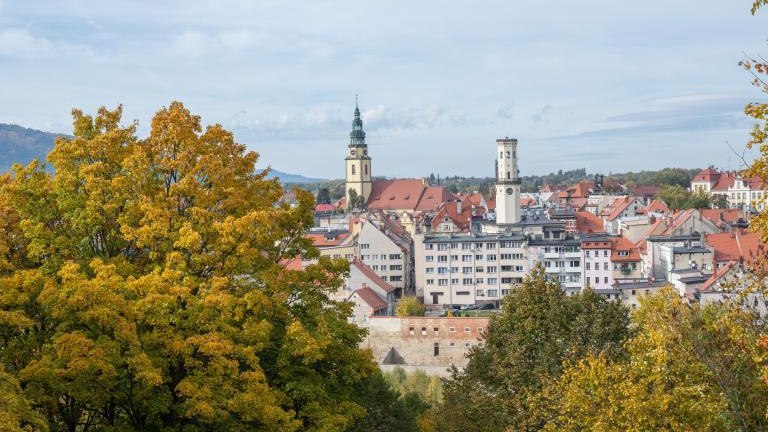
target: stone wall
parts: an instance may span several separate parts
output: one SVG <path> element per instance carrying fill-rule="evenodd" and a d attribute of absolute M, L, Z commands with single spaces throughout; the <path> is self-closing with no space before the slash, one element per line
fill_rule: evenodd
<path fill-rule="evenodd" d="M 411 369 L 416 368 L 432 374 L 437 370 L 445 370 L 453 365 L 460 369 L 464 368 L 468 361 L 466 356 L 470 348 L 483 342 L 484 333 L 488 326 L 488 318 L 484 317 L 465 318 L 461 317 L 371 317 L 367 323 L 368 335 L 360 347 L 370 349 L 376 362 L 382 365 L 400 365 Z"/>

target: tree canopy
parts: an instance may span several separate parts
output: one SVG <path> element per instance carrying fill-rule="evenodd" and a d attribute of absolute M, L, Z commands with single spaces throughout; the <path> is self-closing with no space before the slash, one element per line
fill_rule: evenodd
<path fill-rule="evenodd" d="M 346 321 L 351 307 L 328 300 L 328 293 L 338 288 L 348 267 L 345 261 L 322 258 L 302 234 L 313 224 L 313 196 L 297 190 L 298 207 L 277 204 L 283 192 L 280 184 L 253 172 L 258 155 L 234 141 L 232 134 L 218 125 L 203 127 L 201 119 L 176 101 L 153 116 L 149 137 L 138 139 L 135 124 L 121 125 L 122 108 L 100 109 L 95 117 L 73 110 L 73 138 L 58 138 L 48 159 L 56 174 L 48 174 L 39 162 L 14 167 L 12 172 L 0 178 L 0 381 L 2 400 L 14 409 L 0 418 L 18 428 L 41 424 L 53 430 L 202 430 L 343 431 L 366 415 L 362 391 L 370 380 L 381 379 L 369 354 L 356 348 L 364 332 Z M 299 256 L 319 259 L 304 271 L 286 270 L 284 263 Z"/>

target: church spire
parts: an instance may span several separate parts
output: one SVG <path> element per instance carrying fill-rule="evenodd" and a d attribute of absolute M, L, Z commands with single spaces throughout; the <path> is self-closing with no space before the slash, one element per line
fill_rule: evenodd
<path fill-rule="evenodd" d="M 365 133 L 363 129 L 363 124 L 360 115 L 360 110 L 359 110 L 357 94 L 356 95 L 356 105 L 354 113 L 354 118 L 352 124 L 352 130 L 350 133 L 350 142 L 349 146 L 365 146 Z"/>

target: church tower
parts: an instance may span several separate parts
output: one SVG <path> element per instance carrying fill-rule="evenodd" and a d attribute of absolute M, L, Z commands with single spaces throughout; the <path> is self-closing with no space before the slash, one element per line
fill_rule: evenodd
<path fill-rule="evenodd" d="M 371 161 L 365 141 L 365 134 L 360 116 L 360 111 L 356 100 L 356 105 L 348 149 L 348 153 L 345 159 L 346 169 L 346 196 L 349 204 L 350 191 L 355 191 L 356 195 L 362 197 L 362 205 L 365 205 L 371 193 L 372 188 Z"/>
<path fill-rule="evenodd" d="M 504 138 L 496 140 L 498 156 L 496 163 L 496 224 L 503 225 L 519 223 L 521 219 L 520 201 L 521 185 L 521 181 L 518 174 L 517 153 L 517 139 Z"/>

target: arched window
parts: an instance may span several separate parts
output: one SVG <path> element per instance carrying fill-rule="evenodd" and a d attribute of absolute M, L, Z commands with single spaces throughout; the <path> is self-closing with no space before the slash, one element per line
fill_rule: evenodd
<path fill-rule="evenodd" d="M 507 150 L 506 155 L 507 159 L 511 158 L 510 157 L 510 152 L 508 151 Z"/>
<path fill-rule="evenodd" d="M 516 151 L 513 151 L 513 158 L 516 158 Z"/>
<path fill-rule="evenodd" d="M 500 152 L 499 158 L 502 159 L 503 159 L 503 152 L 504 151 Z"/>
<path fill-rule="evenodd" d="M 368 175 L 368 165 L 364 165 L 364 171 L 365 175 Z"/>
<path fill-rule="evenodd" d="M 511 179 L 511 173 L 509 172 L 507 172 L 507 179 Z"/>
<path fill-rule="evenodd" d="M 356 174 L 356 169 L 354 163 L 351 168 L 351 174 L 354 175 Z"/>

